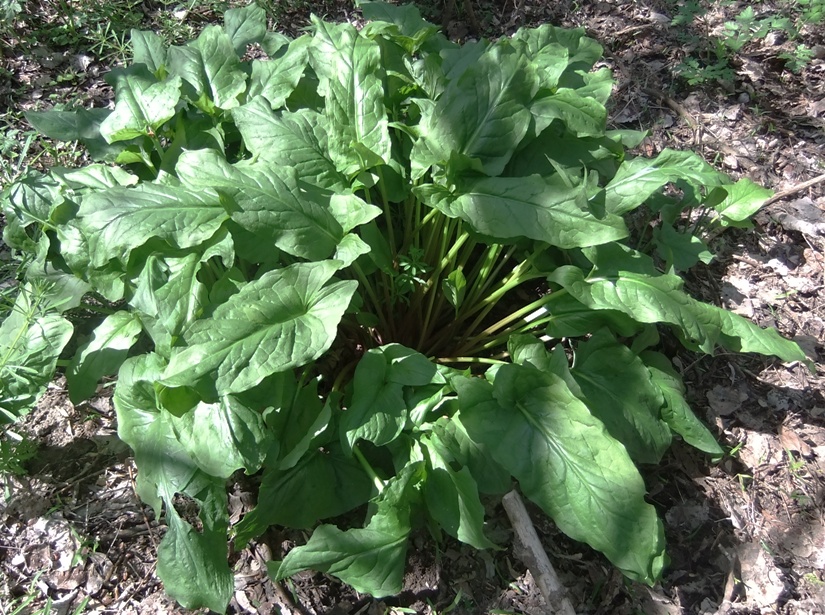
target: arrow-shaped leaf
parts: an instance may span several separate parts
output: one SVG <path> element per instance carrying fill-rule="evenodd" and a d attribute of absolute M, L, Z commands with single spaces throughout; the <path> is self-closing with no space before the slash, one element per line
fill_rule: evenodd
<path fill-rule="evenodd" d="M 645 485 L 624 447 L 609 435 L 600 421 L 592 416 L 582 401 L 575 397 L 559 377 L 528 366 L 504 365 L 496 374 L 494 386 L 479 378 L 456 379 L 461 419 L 472 439 L 486 445 L 495 459 L 519 480 L 522 491 L 552 517 L 562 531 L 602 552 L 627 575 L 652 584 L 660 576 L 664 561 L 664 533 L 654 508 L 645 501 Z"/>
<path fill-rule="evenodd" d="M 259 383 L 268 375 L 304 365 L 322 355 L 334 341 L 338 324 L 357 286 L 355 281 L 327 283 L 339 268 L 336 260 L 312 263 L 300 263 L 266 273 L 243 288 L 215 310 L 211 318 L 196 321 L 184 335 L 188 346 L 173 353 L 164 377 L 164 383 L 170 386 L 189 386 L 204 378 L 213 379 L 220 394 L 245 391 Z"/>
<path fill-rule="evenodd" d="M 159 82 L 143 67 L 142 70 L 118 71 L 113 73 L 116 100 L 114 111 L 100 124 L 100 132 L 108 143 L 127 140 L 146 135 L 151 135 L 174 116 L 176 107 L 181 95 L 181 78 L 176 76 Z"/>

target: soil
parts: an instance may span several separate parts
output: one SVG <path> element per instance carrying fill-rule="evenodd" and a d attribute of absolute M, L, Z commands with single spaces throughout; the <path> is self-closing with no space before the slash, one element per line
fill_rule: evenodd
<path fill-rule="evenodd" d="M 618 1 L 472 0 L 482 32 L 475 32 L 460 1 L 445 19 L 448 34 L 457 40 L 510 34 L 519 27 L 543 24 L 583 27 L 606 48 L 604 64 L 614 70 L 616 84 L 609 123 L 615 128 L 651 129 L 641 148 L 650 156 L 666 147 L 696 151 L 734 177 L 746 176 L 776 191 L 778 197 L 757 215 L 753 229 L 729 231 L 712 239 L 713 263 L 693 268 L 686 278 L 692 293 L 796 339 L 814 363 L 821 361 L 825 345 L 825 176 L 825 27 L 803 28 L 798 39 L 770 36 L 752 41 L 731 57 L 726 75 L 692 86 L 674 72 L 685 58 L 701 56 L 703 45 L 746 7 L 746 3 L 718 3 L 684 27 L 669 26 L 680 3 L 657 0 Z M 602 556 L 566 538 L 536 508 L 529 509 L 538 533 L 578 613 L 599 614 L 704 615 L 773 613 L 804 615 L 825 614 L 825 372 L 748 356 L 697 356 L 680 350 L 676 359 L 688 388 L 689 401 L 732 454 L 716 462 L 677 441 L 660 466 L 643 468 L 651 499 L 665 522 L 670 561 L 662 582 L 652 589 L 624 579 Z M 109 384 L 92 401 L 73 407 L 60 377 L 16 430 L 39 445 L 24 474 L 0 476 L 4 492 L 0 505 L 0 612 L 164 614 L 187 612 L 166 597 L 153 569 L 164 526 L 134 494 L 135 467 L 129 451 L 117 438 Z M 276 530 L 234 557 L 237 586 L 230 613 L 287 613 L 341 615 L 399 613 L 549 613 L 513 539 L 513 533 L 500 501 L 486 501 L 490 538 L 507 548 L 481 553 L 449 540 L 439 543 L 423 533 L 412 539 L 403 594 L 380 601 L 356 594 L 332 578 L 314 572 L 297 575 L 281 588 L 268 581 L 264 562 L 306 539 L 302 533 Z M 28 130 L 18 111 L 71 100 L 84 105 L 107 105 L 112 94 L 101 78 L 113 59 L 96 57 L 88 41 L 57 49 L 38 42 L 34 24 L 59 19 L 58 3 L 27 1 L 17 28 L 0 29 L 0 98 L 7 107 L 4 157 L 13 162 L 19 149 L 8 140 Z M 357 20 L 357 12 L 344 0 L 274 3 L 282 30 L 294 34 L 312 11 L 331 19 Z M 194 31 L 217 16 L 208 9 L 190 8 L 173 16 Z M 83 155 L 72 148 L 43 148 L 39 164 L 77 162 Z M 163 4 L 136 3 L 142 28 L 150 28 L 162 18 Z M 234 522 L 249 508 L 249 494 L 235 484 L 228 499 Z M 786 56 L 802 41 L 813 51 L 810 63 L 793 73 Z M 420 6 L 431 21 L 442 22 L 442 3 Z M 770 0 L 758 4 L 758 14 L 768 14 L 775 8 Z"/>

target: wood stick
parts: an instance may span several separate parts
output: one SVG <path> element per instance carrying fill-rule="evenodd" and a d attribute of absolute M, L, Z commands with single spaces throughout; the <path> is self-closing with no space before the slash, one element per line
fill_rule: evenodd
<path fill-rule="evenodd" d="M 796 194 L 825 181 L 825 173 L 810 180 L 808 180 L 786 190 L 777 193 L 766 201 L 764 206 L 766 206 L 783 199 Z"/>
<path fill-rule="evenodd" d="M 540 591 L 552 613 L 557 613 L 561 615 L 577 615 L 569 599 L 565 588 L 560 581 L 540 541 L 532 522 L 521 498 L 516 490 L 512 490 L 502 498 L 502 502 L 516 536 L 515 551 L 517 556 L 525 563 L 532 574 Z"/>

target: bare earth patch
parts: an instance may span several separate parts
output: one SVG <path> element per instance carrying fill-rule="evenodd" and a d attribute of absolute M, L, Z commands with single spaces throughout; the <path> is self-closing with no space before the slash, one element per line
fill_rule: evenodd
<path fill-rule="evenodd" d="M 820 363 L 825 349 L 825 100 L 825 51 L 795 74 L 777 59 L 795 43 L 776 37 L 748 43 L 732 63 L 733 76 L 690 88 L 673 70 L 691 51 L 672 25 L 676 2 L 489 0 L 472 3 L 488 37 L 512 33 L 517 27 L 544 23 L 583 27 L 606 47 L 606 62 L 618 79 L 610 122 L 617 128 L 653 128 L 643 146 L 649 156 L 667 147 L 693 150 L 735 177 L 746 176 L 776 191 L 781 196 L 758 214 L 754 230 L 734 230 L 713 239 L 714 262 L 694 268 L 687 278 L 692 293 L 796 339 L 813 362 Z M 726 355 L 701 357 L 678 351 L 690 402 L 732 454 L 718 463 L 677 442 L 660 467 L 643 469 L 650 495 L 665 523 L 671 561 L 661 584 L 652 589 L 626 580 L 600 555 L 566 538 L 535 508 L 529 509 L 545 548 L 580 614 L 756 614 L 813 615 L 825 612 L 825 372 Z M 0 477 L 0 612 L 9 613 L 29 597 L 32 603 L 21 612 L 35 612 L 50 600 L 52 613 L 185 613 L 165 596 L 153 568 L 164 526 L 134 492 L 135 468 L 128 449 L 118 439 L 107 387 L 90 403 L 75 407 L 68 402 L 63 381 L 58 379 L 18 429 L 40 444 L 24 475 Z M 301 532 L 274 530 L 234 556 L 236 592 L 229 612 L 343 615 L 397 613 L 547 613 L 531 573 L 512 548 L 513 534 L 500 502 L 488 501 L 489 537 L 508 549 L 479 553 L 449 540 L 439 545 L 427 534 L 416 535 L 410 550 L 405 592 L 391 600 L 378 601 L 362 596 L 322 574 L 302 573 L 280 588 L 267 580 L 265 563 L 306 539 Z M 8 80 L 0 85 L 0 96 L 10 110 L 40 108 L 72 99 L 86 105 L 106 105 L 112 93 L 100 78 L 110 64 L 87 49 L 54 49 L 5 36 L 0 63 Z M 311 10 L 337 19 L 357 19 L 349 2 L 327 1 L 280 6 L 281 29 L 294 31 Z M 742 7 L 728 5 L 702 15 L 702 33 L 716 34 Z M 234 523 L 253 505 L 242 478 L 230 490 L 230 510 Z M 458 39 L 474 36 L 458 2 L 447 31 Z M 825 45 L 825 28 L 801 33 L 810 48 Z M 215 16 L 194 11 L 180 18 L 197 26 Z M 58 18 L 53 4 L 30 2 L 26 7 Z M 161 8 L 148 4 L 142 27 L 151 27 Z M 428 4 L 430 20 L 441 22 L 440 9 Z M 68 85 L 57 78 L 70 68 L 74 76 Z M 54 151 L 40 161 L 50 165 Z"/>

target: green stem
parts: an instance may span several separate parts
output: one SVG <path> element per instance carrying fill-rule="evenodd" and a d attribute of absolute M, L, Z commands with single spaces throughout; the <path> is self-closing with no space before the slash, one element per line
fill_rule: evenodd
<path fill-rule="evenodd" d="M 381 303 L 357 262 L 351 266 L 360 284 L 367 294 L 369 299 L 372 303 L 371 307 L 379 321 L 379 324 L 385 332 L 390 333 L 390 329 L 389 324 L 384 315 L 383 310 L 380 309 Z"/>
<path fill-rule="evenodd" d="M 502 257 L 501 253 L 502 247 L 499 243 L 492 246 L 488 246 L 485 252 L 484 259 L 480 261 L 479 265 L 476 270 L 472 272 L 470 278 L 473 282 L 471 286 L 467 291 L 466 300 L 469 305 L 475 305 L 483 296 L 487 289 L 496 279 L 499 272 L 504 265 L 511 258 L 516 246 L 512 246 Z"/>
<path fill-rule="evenodd" d="M 470 349 L 474 352 L 485 350 L 505 342 L 511 333 L 526 324 L 530 329 L 535 328 L 537 319 L 532 319 L 517 327 L 510 327 L 503 332 L 499 331 L 511 323 L 532 313 L 546 306 L 558 298 L 567 294 L 566 290 L 562 289 L 543 296 L 493 324 L 474 337 L 469 339 L 465 344 L 460 347 L 459 352 L 471 354 Z M 486 339 L 488 341 L 477 347 L 474 345 Z M 495 336 L 493 340 L 489 340 L 491 336 Z"/>
<path fill-rule="evenodd" d="M 393 257 L 395 257 L 398 247 L 395 242 L 394 227 L 391 212 L 391 205 L 388 200 L 386 190 L 383 174 L 379 166 L 376 170 L 379 179 L 378 186 L 379 191 L 382 201 L 384 214 L 387 225 L 388 239 Z"/>
<path fill-rule="evenodd" d="M 360 464 L 375 486 L 379 494 L 383 492 L 385 485 L 359 449 L 357 445 L 352 446 L 352 452 Z"/>
<path fill-rule="evenodd" d="M 490 358 L 466 356 L 468 357 L 458 356 L 460 357 L 442 357 L 435 359 L 439 363 L 471 363 L 495 365 L 508 363 L 506 361 Z"/>

